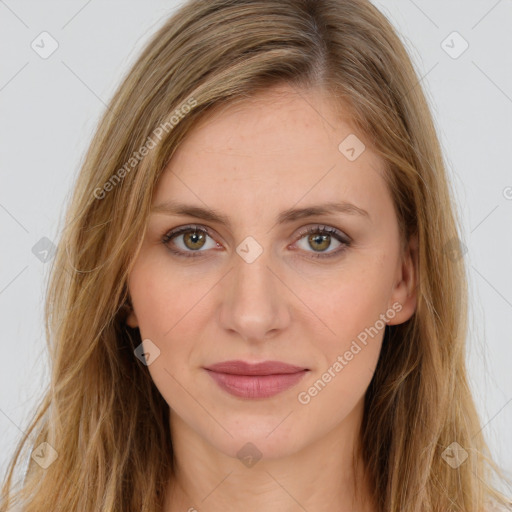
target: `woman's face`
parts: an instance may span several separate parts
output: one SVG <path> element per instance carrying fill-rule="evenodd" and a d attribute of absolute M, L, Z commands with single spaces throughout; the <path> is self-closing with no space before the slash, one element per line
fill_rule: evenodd
<path fill-rule="evenodd" d="M 336 116 L 328 97 L 317 91 L 299 91 L 282 85 L 236 107 L 229 106 L 195 127 L 173 156 L 156 189 L 145 240 L 129 276 L 129 289 L 134 310 L 127 323 L 140 329 L 152 379 L 171 409 L 171 431 L 187 431 L 204 445 L 233 457 L 251 455 L 273 458 L 295 453 L 334 431 L 347 432 L 360 422 L 364 395 L 376 368 L 385 325 L 405 322 L 415 310 L 414 271 L 411 258 L 401 254 L 398 226 L 391 197 L 383 180 L 384 165 L 345 120 Z M 230 363 L 211 371 L 212 364 L 239 360 L 248 364 Z M 266 365 L 257 367 L 252 364 L 271 361 L 293 366 Z M 342 205 L 339 209 L 325 207 L 328 203 Z M 179 228 L 186 231 L 172 235 Z"/>

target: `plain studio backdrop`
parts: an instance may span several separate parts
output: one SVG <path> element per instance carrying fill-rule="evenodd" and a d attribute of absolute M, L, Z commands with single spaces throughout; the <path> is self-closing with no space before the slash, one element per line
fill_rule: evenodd
<path fill-rule="evenodd" d="M 46 1 L 0 0 L 0 152 L 0 226 L 1 232 L 0 303 L 3 355 L 0 361 L 0 469 L 3 474 L 14 447 L 49 379 L 42 311 L 46 282 L 59 222 L 85 152 L 98 121 L 126 69 L 132 64 L 143 46 L 179 3 L 169 0 L 122 1 L 76 0 Z M 468 354 L 470 381 L 482 419 L 482 426 L 496 460 L 512 476 L 512 268 L 512 30 L 512 0 L 374 0 L 398 30 L 413 59 L 435 117 L 448 168 L 463 219 L 462 247 L 469 269 L 470 312 Z"/>

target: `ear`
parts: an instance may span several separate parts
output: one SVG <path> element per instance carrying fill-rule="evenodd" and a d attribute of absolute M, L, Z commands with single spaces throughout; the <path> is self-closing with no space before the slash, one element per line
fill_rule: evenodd
<path fill-rule="evenodd" d="M 128 299 L 126 306 L 128 313 L 126 317 L 125 322 L 128 326 L 132 328 L 136 328 L 139 326 L 137 317 L 134 310 L 130 299 Z"/>
<path fill-rule="evenodd" d="M 405 322 L 410 319 L 416 310 L 417 300 L 418 276 L 418 238 L 416 234 L 411 237 L 405 250 L 397 267 L 396 278 L 390 301 L 388 305 L 391 308 L 394 303 L 396 305 L 392 308 L 397 312 L 393 318 L 388 320 L 388 325 L 397 325 Z"/>

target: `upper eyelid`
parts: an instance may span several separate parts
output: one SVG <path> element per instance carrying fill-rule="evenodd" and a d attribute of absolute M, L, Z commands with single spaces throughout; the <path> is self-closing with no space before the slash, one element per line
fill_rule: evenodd
<path fill-rule="evenodd" d="M 199 224 L 191 224 L 189 225 L 185 225 L 176 227 L 165 232 L 162 238 L 170 237 L 180 235 L 188 231 L 194 231 L 194 230 L 206 232 L 207 236 L 213 237 L 212 234 L 219 236 L 215 230 Z"/>

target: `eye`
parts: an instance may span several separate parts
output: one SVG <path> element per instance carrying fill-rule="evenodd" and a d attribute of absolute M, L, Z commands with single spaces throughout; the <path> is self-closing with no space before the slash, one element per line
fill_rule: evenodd
<path fill-rule="evenodd" d="M 172 252 L 180 256 L 191 257 L 202 256 L 198 253 L 204 252 L 209 249 L 221 246 L 212 239 L 208 228 L 204 226 L 191 225 L 178 228 L 167 233 L 162 238 L 162 243 Z M 208 237 L 210 240 L 210 245 L 208 245 Z M 173 248 L 172 246 L 178 247 L 178 249 Z"/>
<path fill-rule="evenodd" d="M 336 256 L 350 246 L 351 240 L 341 232 L 335 228 L 321 225 L 322 226 L 312 226 L 300 232 L 298 238 L 298 242 L 303 242 L 301 249 L 307 252 L 312 252 L 307 249 L 312 248 L 314 253 L 310 256 L 317 258 L 324 258 Z M 328 252 L 325 250 L 331 247 L 334 238 L 337 249 Z"/>

